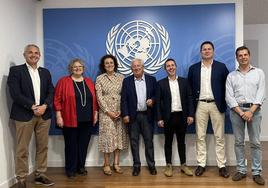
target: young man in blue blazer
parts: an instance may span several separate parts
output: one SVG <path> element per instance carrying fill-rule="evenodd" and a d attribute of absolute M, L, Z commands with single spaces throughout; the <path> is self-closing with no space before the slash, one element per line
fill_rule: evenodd
<path fill-rule="evenodd" d="M 200 47 L 201 61 L 197 63 L 192 65 L 189 69 L 188 75 L 188 79 L 192 88 L 194 98 L 195 110 L 196 108 L 195 118 L 197 139 L 196 144 L 197 156 L 197 160 L 198 166 L 195 172 L 195 176 L 201 176 L 205 172 L 207 152 L 206 143 L 206 136 L 208 121 L 210 117 L 212 126 L 216 141 L 216 157 L 217 165 L 219 168 L 219 175 L 225 178 L 229 178 L 229 173 L 226 167 L 225 140 L 225 135 L 224 133 L 226 104 L 225 99 L 225 84 L 227 76 L 229 72 L 225 65 L 213 59 L 214 55 L 214 47 L 213 43 L 209 41 L 204 41 Z"/>

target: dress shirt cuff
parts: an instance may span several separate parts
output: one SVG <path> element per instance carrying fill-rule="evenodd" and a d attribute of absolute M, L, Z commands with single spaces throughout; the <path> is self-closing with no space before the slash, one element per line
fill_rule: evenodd
<path fill-rule="evenodd" d="M 229 105 L 230 109 L 234 108 L 235 107 L 239 106 L 240 105 L 236 102 L 231 103 Z"/>
<path fill-rule="evenodd" d="M 261 106 L 263 102 L 259 101 L 253 101 L 253 104 L 258 105 L 260 105 Z"/>

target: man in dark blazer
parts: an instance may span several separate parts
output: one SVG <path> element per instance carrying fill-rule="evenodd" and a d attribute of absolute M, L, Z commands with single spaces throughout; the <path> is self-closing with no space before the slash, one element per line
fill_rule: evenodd
<path fill-rule="evenodd" d="M 195 172 L 196 176 L 201 176 L 205 171 L 207 153 L 206 144 L 206 136 L 208 121 L 210 117 L 212 126 L 215 137 L 216 145 L 216 158 L 217 164 L 219 168 L 219 175 L 225 178 L 229 178 L 229 173 L 226 167 L 225 141 L 224 137 L 225 115 L 226 108 L 225 95 L 225 84 L 227 76 L 229 72 L 225 65 L 213 59 L 214 53 L 214 47 L 213 43 L 209 41 L 205 41 L 200 45 L 201 62 L 194 64 L 189 68 L 188 77 L 189 82 L 192 88 L 194 99 L 194 103 L 196 111 L 195 116 L 196 127 L 197 141 L 196 145 L 198 166 Z"/>
<path fill-rule="evenodd" d="M 121 103 L 121 113 L 123 118 L 123 122 L 129 126 L 129 133 L 132 153 L 133 159 L 133 169 L 132 176 L 138 176 L 140 172 L 140 167 L 141 165 L 139 153 L 139 143 L 140 133 L 143 137 L 145 146 L 145 155 L 149 170 L 151 175 L 156 175 L 157 173 L 155 166 L 154 154 L 153 137 L 153 106 L 155 102 L 156 79 L 152 76 L 144 74 L 144 65 L 142 59 L 134 59 L 131 64 L 131 68 L 133 73 L 134 74 L 124 79 L 122 88 Z"/>
<path fill-rule="evenodd" d="M 33 44 L 30 44 L 25 47 L 24 56 L 27 63 L 12 67 L 11 66 L 7 82 L 13 102 L 10 117 L 11 119 L 15 120 L 16 132 L 16 152 L 15 171 L 18 182 L 18 188 L 26 188 L 26 178 L 28 174 L 28 147 L 33 132 L 35 132 L 36 144 L 36 154 L 35 183 L 41 185 L 50 186 L 54 184 L 45 174 L 47 167 L 48 134 L 51 120 L 51 113 L 52 111 L 51 106 L 53 98 L 53 92 L 54 88 L 51 80 L 51 76 L 48 70 L 37 65 L 40 58 L 40 52 L 39 47 Z"/>
<path fill-rule="evenodd" d="M 186 166 L 186 156 L 185 137 L 187 126 L 192 124 L 194 119 L 194 108 L 193 103 L 192 92 L 190 86 L 186 78 L 178 77 L 176 74 L 177 67 L 176 63 L 174 59 L 169 59 L 165 61 L 164 67 L 168 75 L 167 77 L 159 81 L 158 81 L 156 98 L 157 114 L 158 126 L 164 128 L 165 140 L 164 151 L 165 149 L 166 167 L 164 173 L 167 177 L 171 177 L 173 175 L 172 168 L 172 145 L 174 133 L 176 134 L 178 150 L 179 155 L 181 164 L 181 172 L 182 172 L 189 176 L 193 176 L 193 172 L 190 168 Z"/>

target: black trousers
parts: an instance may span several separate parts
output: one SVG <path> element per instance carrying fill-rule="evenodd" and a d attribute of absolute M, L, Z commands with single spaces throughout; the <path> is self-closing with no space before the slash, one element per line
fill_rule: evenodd
<path fill-rule="evenodd" d="M 165 146 L 164 144 L 166 163 L 169 164 L 167 163 L 171 164 L 172 162 L 172 146 L 174 133 L 176 134 L 178 150 L 179 155 L 181 164 L 187 163 L 186 162 L 186 156 L 185 139 L 186 129 L 187 125 L 185 125 L 182 112 L 172 112 L 170 117 L 168 121 L 163 123 L 165 123 L 164 129 L 165 139 Z"/>
<path fill-rule="evenodd" d="M 133 159 L 133 166 L 136 167 L 140 167 L 141 165 L 139 151 L 139 143 L 140 133 L 143 137 L 145 146 L 145 155 L 147 163 L 149 168 L 155 167 L 154 153 L 153 138 L 153 129 L 152 125 L 148 122 L 147 114 L 142 112 L 138 112 L 135 121 L 130 123 L 129 130 L 129 134 L 130 138 L 131 148 Z"/>
<path fill-rule="evenodd" d="M 91 136 L 90 127 L 93 124 L 90 122 L 83 122 L 77 124 L 79 125 L 75 128 L 64 127 L 63 130 L 64 139 L 65 143 L 65 169 L 66 173 L 75 173 L 77 170 L 85 167 L 85 162 L 87 154 L 87 150 L 90 140 Z"/>

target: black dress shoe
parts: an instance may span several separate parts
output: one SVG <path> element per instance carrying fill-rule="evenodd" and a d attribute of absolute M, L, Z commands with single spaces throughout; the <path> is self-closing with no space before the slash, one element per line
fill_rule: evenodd
<path fill-rule="evenodd" d="M 156 175 L 157 173 L 157 171 L 155 167 L 149 167 L 149 171 L 151 175 Z"/>
<path fill-rule="evenodd" d="M 66 172 L 66 176 L 71 179 L 75 178 L 75 173 L 73 172 Z"/>
<path fill-rule="evenodd" d="M 223 168 L 219 168 L 219 176 L 221 176 L 225 178 L 228 178 L 230 175 L 226 167 L 221 167 Z"/>
<path fill-rule="evenodd" d="M 197 176 L 201 176 L 205 171 L 205 167 L 200 166 L 199 165 L 195 171 L 195 175 Z"/>
<path fill-rule="evenodd" d="M 138 176 L 140 172 L 140 167 L 134 167 L 133 170 L 132 175 L 134 176 Z"/>
<path fill-rule="evenodd" d="M 81 175 L 82 176 L 86 176 L 88 172 L 87 171 L 85 168 L 80 168 L 77 170 L 77 174 Z"/>

